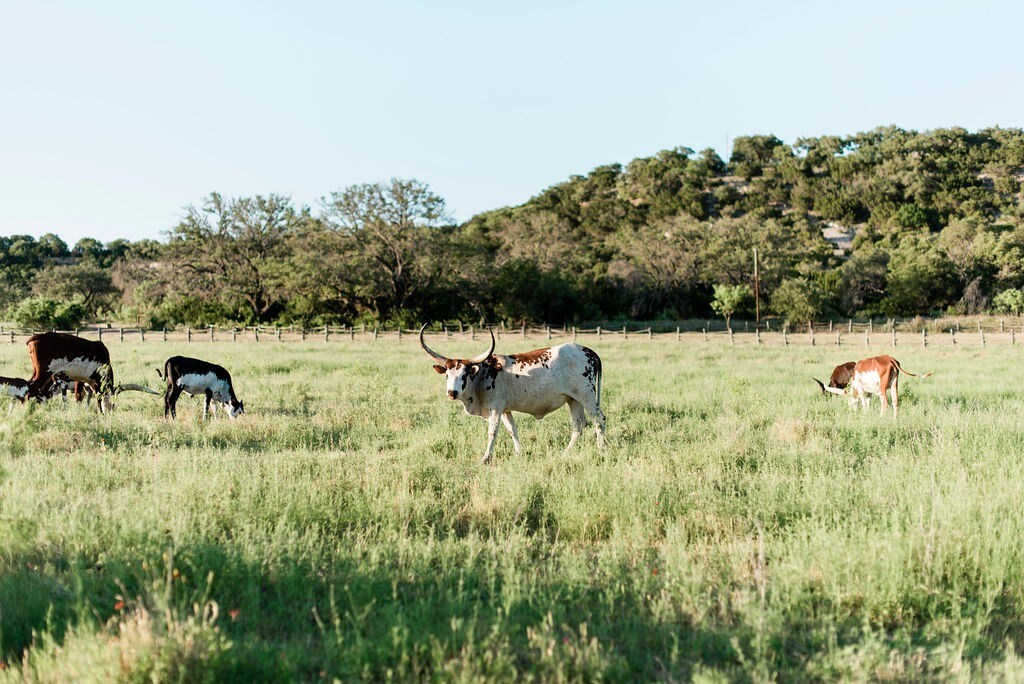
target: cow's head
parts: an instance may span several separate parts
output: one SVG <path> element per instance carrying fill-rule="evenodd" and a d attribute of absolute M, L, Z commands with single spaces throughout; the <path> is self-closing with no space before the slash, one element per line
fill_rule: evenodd
<path fill-rule="evenodd" d="M 228 413 L 229 417 L 233 419 L 244 413 L 244 403 L 236 399 L 232 399 L 224 404 L 225 409 Z"/>
<path fill-rule="evenodd" d="M 425 323 L 420 329 L 420 344 L 427 355 L 438 362 L 432 367 L 437 373 L 446 375 L 446 392 L 448 397 L 453 400 L 463 399 L 467 390 L 472 384 L 480 370 L 481 365 L 492 356 L 495 346 L 495 338 L 492 330 L 490 345 L 486 352 L 469 359 L 451 359 L 443 356 L 433 351 L 425 344 L 424 337 Z"/>

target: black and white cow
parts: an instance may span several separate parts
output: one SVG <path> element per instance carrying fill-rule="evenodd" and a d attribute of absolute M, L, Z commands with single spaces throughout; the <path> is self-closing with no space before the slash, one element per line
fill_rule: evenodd
<path fill-rule="evenodd" d="M 244 405 L 235 395 L 230 374 L 221 366 L 198 359 L 174 355 L 165 362 L 163 377 L 167 384 L 164 395 L 165 417 L 176 418 L 176 403 L 181 393 L 185 392 L 191 396 L 205 395 L 203 419 L 221 403 L 225 412 L 233 419 L 244 412 Z"/>
<path fill-rule="evenodd" d="M 586 424 L 587 414 L 595 420 L 598 447 L 604 446 L 605 417 L 600 408 L 602 365 L 599 356 L 591 349 L 573 343 L 511 355 L 494 355 L 495 339 L 492 331 L 490 347 L 484 354 L 468 359 L 450 359 L 431 350 L 424 342 L 424 325 L 420 332 L 420 343 L 427 355 L 438 362 L 433 368 L 437 373 L 445 375 L 447 396 L 451 399 L 461 401 L 467 414 L 488 420 L 488 438 L 482 462 L 489 463 L 492 454 L 499 423 L 503 423 L 512 437 L 516 453 L 522 451 L 512 411 L 527 413 L 539 419 L 568 403 L 573 431 L 567 449 L 573 447 Z"/>

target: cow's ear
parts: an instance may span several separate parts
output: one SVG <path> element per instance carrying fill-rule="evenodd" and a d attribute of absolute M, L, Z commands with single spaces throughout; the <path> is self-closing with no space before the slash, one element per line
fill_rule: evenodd
<path fill-rule="evenodd" d="M 438 374 L 442 374 L 446 373 L 446 369 L 444 366 L 440 365 L 434 365 L 433 368 Z"/>
<path fill-rule="evenodd" d="M 474 377 L 479 369 L 479 365 L 475 364 L 472 364 L 467 367 L 467 371 L 470 377 Z"/>

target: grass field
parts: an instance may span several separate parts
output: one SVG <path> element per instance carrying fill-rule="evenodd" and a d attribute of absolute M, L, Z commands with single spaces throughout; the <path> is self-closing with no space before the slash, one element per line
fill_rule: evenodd
<path fill-rule="evenodd" d="M 565 408 L 541 421 L 519 418 L 524 453 L 516 458 L 507 434 L 500 434 L 492 466 L 480 465 L 486 425 L 443 397 L 444 385 L 412 338 L 401 342 L 109 343 L 119 381 L 159 385 L 153 369 L 177 352 L 220 362 L 231 370 L 246 416 L 199 423 L 200 402 L 182 397 L 176 423 L 164 422 L 160 398 L 129 392 L 110 416 L 58 402 L 30 410 L 17 406 L 2 427 L 0 482 L 0 678 L 60 681 L 345 680 L 591 680 L 1024 679 L 1024 368 L 1016 349 L 897 349 L 895 355 L 911 372 L 936 371 L 930 379 L 904 378 L 900 417 L 851 413 L 843 401 L 822 399 L 809 376 L 827 377 L 834 364 L 868 355 L 863 348 L 734 348 L 666 341 L 581 339 L 604 358 L 603 408 L 608 417 L 608 448 L 597 451 L 590 427 L 573 453 L 562 454 L 569 432 Z M 28 356 L 21 344 L 0 346 L 1 374 L 28 376 Z M 479 353 L 483 344 L 436 340 L 436 348 L 452 355 Z M 498 352 L 526 351 L 547 341 L 500 342 Z"/>

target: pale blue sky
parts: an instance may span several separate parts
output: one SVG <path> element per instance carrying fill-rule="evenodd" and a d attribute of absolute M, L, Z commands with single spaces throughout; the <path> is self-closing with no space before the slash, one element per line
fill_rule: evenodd
<path fill-rule="evenodd" d="M 0 3 L 0 233 L 57 233 L 71 245 L 80 238 L 163 238 L 183 209 L 213 191 L 232 196 L 278 192 L 315 208 L 320 197 L 351 184 L 401 177 L 426 181 L 460 221 L 486 209 L 522 203 L 548 186 L 607 163 L 628 161 L 669 147 L 714 148 L 725 157 L 730 137 L 771 133 L 790 143 L 802 136 L 851 133 L 889 124 L 910 128 L 1024 126 L 1024 99 L 1019 32 L 1024 22 L 1024 4 L 987 2 L 620 2 L 176 2 L 166 3 L 51 0 Z"/>

